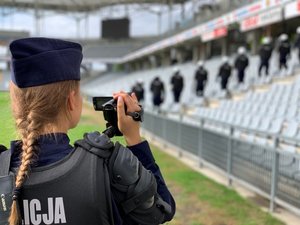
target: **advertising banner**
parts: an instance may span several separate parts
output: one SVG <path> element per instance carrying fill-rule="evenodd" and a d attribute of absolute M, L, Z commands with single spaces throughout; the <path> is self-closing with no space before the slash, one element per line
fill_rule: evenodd
<path fill-rule="evenodd" d="M 295 17 L 300 15 L 300 0 L 296 0 L 298 1 L 294 1 L 286 5 L 284 9 L 284 15 L 285 19 L 287 19 Z"/>
<path fill-rule="evenodd" d="M 222 37 L 227 36 L 228 31 L 227 27 L 220 27 L 222 28 L 217 28 L 212 31 L 205 33 L 201 35 L 202 42 L 205 42 L 217 39 Z"/>
<path fill-rule="evenodd" d="M 258 28 L 264 26 L 281 21 L 282 19 L 282 9 L 281 7 L 277 7 L 259 14 L 254 16 L 252 16 L 242 21 L 241 20 L 240 27 L 241 31 L 247 31 Z"/>

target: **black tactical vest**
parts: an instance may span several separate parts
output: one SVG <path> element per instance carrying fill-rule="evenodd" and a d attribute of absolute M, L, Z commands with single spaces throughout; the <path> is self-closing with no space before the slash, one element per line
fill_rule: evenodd
<path fill-rule="evenodd" d="M 23 185 L 19 202 L 19 206 L 22 217 L 22 224 L 26 225 L 55 224 L 88 225 L 114 225 L 112 206 L 112 192 L 115 201 L 120 207 L 121 211 L 128 220 L 136 221 L 133 223 L 144 225 L 156 225 L 172 218 L 175 212 L 167 202 L 163 201 L 157 192 L 157 186 L 155 178 L 153 174 L 142 166 L 141 162 L 127 149 L 119 144 L 118 142 L 114 145 L 106 135 L 96 132 L 84 134 L 84 140 L 79 140 L 75 143 L 76 149 L 65 158 L 48 166 L 33 168 L 29 176 Z"/>
<path fill-rule="evenodd" d="M 113 219 L 111 201 L 111 195 L 109 185 L 109 179 L 106 165 L 104 159 L 77 146 L 76 150 L 71 153 L 65 158 L 58 162 L 44 167 L 33 168 L 30 175 L 26 181 L 22 189 L 22 197 L 19 202 L 21 212 L 23 221 L 23 224 L 60 224 L 83 225 L 113 225 Z"/>

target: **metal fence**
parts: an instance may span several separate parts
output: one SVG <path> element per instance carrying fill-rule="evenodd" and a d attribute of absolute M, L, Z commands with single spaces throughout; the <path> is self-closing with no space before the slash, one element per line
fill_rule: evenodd
<path fill-rule="evenodd" d="M 275 147 L 264 146 L 244 141 L 234 136 L 234 132 L 237 127 L 233 127 L 227 124 L 229 130 L 228 134 L 222 133 L 206 128 L 203 121 L 198 125 L 168 118 L 162 115 L 153 114 L 149 112 L 145 112 L 145 121 L 142 127 L 154 135 L 173 145 L 198 157 L 200 162 L 204 161 L 218 168 L 226 173 L 230 184 L 232 180 L 242 181 L 243 184 L 260 194 L 270 199 L 270 210 L 273 211 L 276 204 L 282 205 L 295 213 L 300 215 L 300 155 L 281 151 Z"/>

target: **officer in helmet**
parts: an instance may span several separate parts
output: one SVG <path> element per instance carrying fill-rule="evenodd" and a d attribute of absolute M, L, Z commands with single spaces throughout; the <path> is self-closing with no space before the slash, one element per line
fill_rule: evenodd
<path fill-rule="evenodd" d="M 196 95 L 200 97 L 202 97 L 204 92 L 205 87 L 207 83 L 208 77 L 208 73 L 204 66 L 204 62 L 202 61 L 200 61 L 197 63 L 198 67 L 195 73 L 195 77 L 194 78 L 196 82 Z"/>
<path fill-rule="evenodd" d="M 107 135 L 96 132 L 85 134 L 83 139 L 76 141 L 73 147 L 70 143 L 68 135 L 69 130 L 76 127 L 80 119 L 82 108 L 82 99 L 80 91 L 80 66 L 82 59 L 82 46 L 77 43 L 57 39 L 43 38 L 26 38 L 13 41 L 9 47 L 12 57 L 12 68 L 10 88 L 11 102 L 13 114 L 20 140 L 11 142 L 11 149 L 0 154 L 0 174 L 3 179 L 3 171 L 7 171 L 6 176 L 9 185 L 3 186 L 6 181 L 1 178 L 1 204 L 7 210 L 0 210 L 0 218 L 1 224 L 17 225 L 22 224 L 64 224 L 81 225 L 85 224 L 94 225 L 131 224 L 156 225 L 171 220 L 175 212 L 175 203 L 164 181 L 159 168 L 154 159 L 147 141 L 142 141 L 138 123 L 131 114 L 135 115 L 142 111 L 134 94 L 130 95 L 124 92 L 115 93 L 113 97 L 117 103 L 118 128 L 123 133 L 127 148 L 110 140 Z"/>
<path fill-rule="evenodd" d="M 285 34 L 281 34 L 279 38 L 279 45 L 278 49 L 279 55 L 279 70 L 281 70 L 283 68 L 287 70 L 288 69 L 287 64 L 287 60 L 290 55 L 291 47 L 291 46 L 288 39 L 288 35 L 284 33 Z"/>
<path fill-rule="evenodd" d="M 298 49 L 298 59 L 300 63 L 300 26 L 299 26 L 296 31 L 297 34 L 295 42 L 294 47 Z"/>
<path fill-rule="evenodd" d="M 261 76 L 261 72 L 264 67 L 265 69 L 265 74 L 268 75 L 269 75 L 269 62 L 272 55 L 273 48 L 271 44 L 271 38 L 269 37 L 264 37 L 262 40 L 262 45 L 259 51 L 260 62 L 258 74 Z"/>
<path fill-rule="evenodd" d="M 152 97 L 153 105 L 157 107 L 158 107 L 163 103 L 165 95 L 165 91 L 164 84 L 159 77 L 160 76 L 156 76 L 152 82 L 151 83 L 150 90 L 152 93 Z"/>
<path fill-rule="evenodd" d="M 228 81 L 231 75 L 232 68 L 230 64 L 229 63 L 229 58 L 226 56 L 225 55 L 222 59 L 222 64 L 219 69 L 218 77 L 222 78 L 221 79 L 221 89 L 223 90 L 227 90 L 227 87 Z"/>
<path fill-rule="evenodd" d="M 131 92 L 135 93 L 136 96 L 139 102 L 144 100 L 144 91 L 143 82 L 140 78 L 134 85 L 131 90 Z"/>
<path fill-rule="evenodd" d="M 241 46 L 241 47 L 238 48 L 238 54 L 235 60 L 235 61 L 234 65 L 237 71 L 238 79 L 238 81 L 240 84 L 244 82 L 245 71 L 249 64 L 249 60 L 246 54 L 246 48 Z"/>
<path fill-rule="evenodd" d="M 183 77 L 180 72 L 180 71 L 176 66 L 173 70 L 173 76 L 171 77 L 171 81 L 170 81 L 172 88 L 174 98 L 174 102 L 177 103 L 180 101 L 181 92 L 182 92 L 184 86 L 184 82 Z"/>

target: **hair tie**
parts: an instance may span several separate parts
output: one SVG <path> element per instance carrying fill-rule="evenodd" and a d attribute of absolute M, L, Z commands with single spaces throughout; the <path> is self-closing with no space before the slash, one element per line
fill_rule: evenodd
<path fill-rule="evenodd" d="M 20 187 L 16 187 L 15 189 L 14 187 L 12 198 L 13 201 L 16 201 L 19 197 L 21 193 L 21 188 Z"/>

